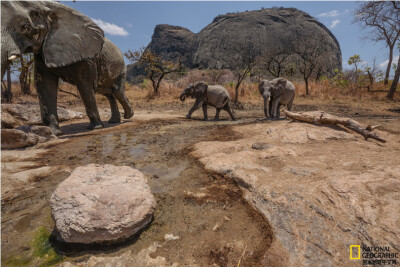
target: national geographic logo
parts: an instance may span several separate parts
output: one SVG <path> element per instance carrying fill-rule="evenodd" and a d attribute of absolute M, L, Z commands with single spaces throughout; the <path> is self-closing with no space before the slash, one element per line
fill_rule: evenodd
<path fill-rule="evenodd" d="M 349 249 L 350 253 L 350 260 L 362 260 L 362 265 L 389 265 L 393 266 L 398 264 L 399 253 L 391 251 L 391 248 L 386 246 L 380 247 L 382 246 L 370 246 L 350 245 Z"/>

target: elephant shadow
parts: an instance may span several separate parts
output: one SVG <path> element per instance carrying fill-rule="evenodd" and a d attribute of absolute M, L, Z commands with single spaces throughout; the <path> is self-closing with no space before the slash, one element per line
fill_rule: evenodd
<path fill-rule="evenodd" d="M 85 122 L 79 122 L 77 123 L 73 123 L 65 125 L 60 126 L 62 133 L 63 131 L 63 135 L 58 138 L 62 139 L 72 137 L 75 135 L 80 134 L 81 137 L 81 134 L 89 135 L 89 134 L 97 131 L 99 130 L 91 130 L 87 129 L 87 123 Z M 103 129 L 112 128 L 130 122 L 129 120 L 125 120 L 120 123 L 108 123 L 107 121 L 103 121 L 104 127 Z"/>

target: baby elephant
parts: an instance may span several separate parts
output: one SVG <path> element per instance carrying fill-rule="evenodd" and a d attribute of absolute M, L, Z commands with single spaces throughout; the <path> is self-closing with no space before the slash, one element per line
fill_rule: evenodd
<path fill-rule="evenodd" d="M 277 78 L 270 81 L 266 80 L 262 80 L 259 86 L 259 90 L 264 100 L 264 113 L 267 118 L 271 117 L 273 119 L 280 117 L 280 105 L 287 105 L 287 109 L 290 111 L 291 110 L 295 95 L 295 88 L 293 84 L 289 81 L 283 78 Z"/>
<path fill-rule="evenodd" d="M 202 106 L 204 116 L 203 120 L 207 120 L 207 104 L 216 108 L 216 114 L 213 120 L 218 120 L 221 109 L 223 109 L 227 111 L 233 120 L 237 120 L 236 119 L 231 108 L 231 100 L 229 94 L 225 88 L 221 86 L 217 85 L 212 85 L 208 86 L 205 82 L 199 82 L 194 85 L 190 84 L 187 88 L 183 90 L 180 96 L 180 100 L 183 101 L 185 100 L 186 96 L 190 96 L 193 98 L 197 98 L 193 106 L 189 111 L 189 112 L 186 116 L 189 120 L 193 112 Z"/>

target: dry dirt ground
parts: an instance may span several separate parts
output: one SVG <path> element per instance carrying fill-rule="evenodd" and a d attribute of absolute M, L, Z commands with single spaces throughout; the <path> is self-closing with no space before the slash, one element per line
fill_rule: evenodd
<path fill-rule="evenodd" d="M 310 125 L 287 120 L 273 121 L 259 121 L 263 116 L 260 103 L 246 104 L 243 110 L 236 110 L 238 122 L 229 121 L 227 114 L 221 112 L 222 121 L 201 121 L 201 110 L 194 113 L 194 121 L 183 118 L 191 103 L 165 102 L 140 102 L 134 104 L 135 114 L 132 119 L 117 125 L 107 125 L 104 130 L 86 131 L 87 119 L 62 123 L 63 137 L 28 149 L 2 151 L 2 233 L 2 266 L 46 266 L 54 264 L 65 266 L 309 266 L 357 266 L 361 263 L 348 260 L 349 244 L 390 246 L 393 253 L 399 251 L 400 158 L 400 107 L 398 102 L 328 102 L 305 98 L 297 101 L 294 111 L 321 110 L 337 115 L 350 117 L 364 124 L 383 124 L 376 132 L 389 142 L 384 144 L 364 139 L 358 135 L 340 128 Z M 50 213 L 49 198 L 59 183 L 68 177 L 74 168 L 90 163 L 124 165 L 137 168 L 147 175 L 149 184 L 158 204 L 152 223 L 137 236 L 122 244 L 107 247 L 58 244 L 48 237 L 54 226 Z M 109 116 L 107 106 L 100 106 L 101 115 L 104 120 Z M 84 108 L 78 103 L 67 107 L 80 111 Z M 172 240 L 164 238 L 168 233 L 178 238 Z M 210 107 L 209 118 L 214 115 Z"/>

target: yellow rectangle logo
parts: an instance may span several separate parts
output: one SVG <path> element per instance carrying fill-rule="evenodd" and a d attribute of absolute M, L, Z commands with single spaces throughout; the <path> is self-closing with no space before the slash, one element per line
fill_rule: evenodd
<path fill-rule="evenodd" d="M 361 251 L 360 249 L 360 245 L 350 245 L 350 259 L 354 260 L 359 259 L 360 259 L 360 255 L 361 255 L 360 251 Z M 353 248 L 357 248 L 358 254 L 357 252 L 357 257 L 353 257 Z"/>

